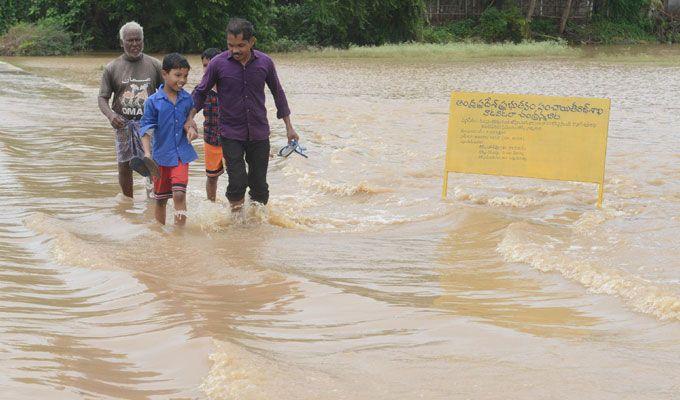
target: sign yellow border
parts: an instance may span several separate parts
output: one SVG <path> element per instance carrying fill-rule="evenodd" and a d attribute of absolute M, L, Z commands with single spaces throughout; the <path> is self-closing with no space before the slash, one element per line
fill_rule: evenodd
<path fill-rule="evenodd" d="M 559 97 L 534 95 L 461 92 L 453 91 L 451 97 L 449 125 L 442 197 L 447 198 L 449 172 L 523 177 L 595 183 L 599 185 L 598 208 L 603 203 L 606 153 L 610 108 L 610 100 L 597 98 Z"/>

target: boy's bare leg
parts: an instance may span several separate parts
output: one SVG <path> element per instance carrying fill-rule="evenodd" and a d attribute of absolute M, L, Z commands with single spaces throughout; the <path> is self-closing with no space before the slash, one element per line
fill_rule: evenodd
<path fill-rule="evenodd" d="M 180 226 L 184 226 L 186 222 L 186 196 L 185 192 L 179 191 L 173 191 L 173 201 L 175 210 L 174 219 L 174 224 Z"/>
<path fill-rule="evenodd" d="M 206 191 L 208 200 L 214 202 L 216 201 L 216 197 L 217 187 L 218 177 L 207 177 L 206 184 Z"/>
<path fill-rule="evenodd" d="M 123 194 L 128 197 L 133 198 L 133 181 L 132 170 L 128 162 L 118 162 L 118 180 Z"/>
<path fill-rule="evenodd" d="M 160 200 L 156 200 L 156 204 L 154 212 L 155 212 L 155 217 L 158 222 L 163 225 L 165 225 L 166 219 L 166 211 L 167 199 L 164 199 Z"/>

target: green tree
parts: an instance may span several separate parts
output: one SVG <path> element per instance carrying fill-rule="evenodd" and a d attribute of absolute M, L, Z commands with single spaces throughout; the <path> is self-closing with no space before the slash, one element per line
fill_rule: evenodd
<path fill-rule="evenodd" d="M 13 25 L 19 22 L 28 20 L 28 14 L 30 7 L 30 0 L 0 0 L 0 36 L 4 33 Z"/>
<path fill-rule="evenodd" d="M 389 42 L 400 42 L 418 39 L 422 31 L 425 18 L 425 4 L 423 0 L 303 0 L 295 2 L 279 1 L 279 11 L 275 22 L 279 35 L 294 40 L 299 39 L 323 46 L 336 46 L 345 47 L 351 44 L 364 45 L 377 45 Z"/>
<path fill-rule="evenodd" d="M 64 1 L 50 0 L 15 1 L 9 0 L 0 0 L 12 3 L 10 7 L 2 7 L 2 10 L 14 10 L 13 14 L 21 14 L 24 20 L 37 21 L 44 19 L 54 19 L 74 34 L 74 39 L 84 47 L 95 49 L 115 49 L 119 47 L 118 38 L 118 30 L 121 25 L 130 20 L 135 20 L 144 27 L 146 44 L 149 51 L 198 51 L 210 46 L 225 47 L 225 30 L 228 19 L 234 16 L 246 17 L 255 24 L 260 39 L 264 42 L 271 41 L 275 35 L 271 20 L 274 10 L 274 0 L 252 0 L 245 2 L 226 0 L 196 0 L 191 4 L 178 0 L 153 0 L 142 3 L 128 0 L 68 0 Z M 10 24 L 22 19 L 14 17 Z"/>
<path fill-rule="evenodd" d="M 650 5 L 650 0 L 594 0 L 593 9 L 595 15 L 605 19 L 609 19 L 615 21 L 640 22 L 645 19 Z"/>
<path fill-rule="evenodd" d="M 178 0 L 149 0 L 142 2 L 127 0 L 0 0 L 1 31 L 18 22 L 52 21 L 68 30 L 76 46 L 85 49 L 118 49 L 118 28 L 127 21 L 135 20 L 144 27 L 147 51 L 199 51 L 207 47 L 225 47 L 225 30 L 228 19 L 236 16 L 245 18 L 254 23 L 259 47 L 266 49 L 283 40 L 326 46 L 377 45 L 388 42 L 399 42 L 419 39 L 424 23 L 425 0 L 251 0 L 246 2 L 233 0 L 196 0 L 190 3 Z"/>

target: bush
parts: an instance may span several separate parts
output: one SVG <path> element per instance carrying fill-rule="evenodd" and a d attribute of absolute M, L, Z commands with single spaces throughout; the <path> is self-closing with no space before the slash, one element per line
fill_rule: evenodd
<path fill-rule="evenodd" d="M 498 42 L 511 41 L 518 44 L 522 41 L 524 28 L 526 24 L 526 20 L 517 7 L 512 7 L 505 10 L 500 10 L 494 7 L 489 7 L 480 15 L 480 23 L 478 28 L 480 37 L 488 42 Z"/>
<path fill-rule="evenodd" d="M 45 19 L 34 23 L 18 23 L 12 26 L 0 39 L 0 54 L 10 56 L 34 56 L 57 55 L 69 54 L 73 52 L 73 46 L 71 36 L 60 24 L 50 19 Z"/>
<path fill-rule="evenodd" d="M 278 36 L 298 42 L 309 43 L 322 46 L 329 46 L 346 48 L 353 44 L 360 45 L 379 45 L 384 43 L 401 42 L 417 39 L 422 33 L 424 17 L 424 3 L 420 0 L 392 0 L 388 1 L 368 0 L 341 1 L 335 0 L 297 0 L 283 3 L 276 7 L 276 13 L 273 24 Z"/>
<path fill-rule="evenodd" d="M 29 0 L 0 0 L 0 36 L 7 32 L 8 29 L 19 22 L 26 21 L 29 19 L 32 6 L 35 1 Z"/>
<path fill-rule="evenodd" d="M 273 26 L 276 32 L 279 37 L 288 39 L 292 41 L 301 42 L 309 42 L 313 41 L 313 32 L 305 27 L 306 22 L 310 20 L 311 16 L 309 7 L 302 4 L 289 4 L 276 7 L 275 15 L 273 19 Z"/>
<path fill-rule="evenodd" d="M 262 44 L 258 43 L 257 47 L 258 49 L 266 52 L 279 53 L 303 51 L 307 50 L 311 47 L 307 42 L 292 40 L 284 37 L 279 39 L 271 40 Z"/>
<path fill-rule="evenodd" d="M 456 39 L 455 35 L 449 31 L 446 26 L 428 26 L 422 29 L 422 42 L 426 43 L 441 44 L 449 43 L 455 41 Z"/>
<path fill-rule="evenodd" d="M 650 7 L 650 0 L 618 0 L 616 1 L 609 1 L 605 3 L 606 15 L 609 20 L 614 21 L 622 21 L 634 23 L 644 22 L 647 18 L 647 14 Z"/>
<path fill-rule="evenodd" d="M 654 36 L 638 23 L 623 21 L 613 21 L 600 18 L 596 18 L 586 25 L 569 24 L 566 32 L 570 40 L 590 44 L 628 44 L 656 42 L 657 38 Z"/>
<path fill-rule="evenodd" d="M 494 7 L 490 7 L 481 14 L 480 21 L 479 32 L 481 37 L 488 42 L 496 41 L 501 39 L 505 36 L 507 29 L 507 22 L 501 11 Z"/>
<path fill-rule="evenodd" d="M 469 19 L 459 21 L 455 21 L 448 25 L 449 30 L 456 38 L 461 39 L 466 39 L 474 36 L 477 24 L 475 20 Z"/>
<path fill-rule="evenodd" d="M 540 38 L 553 40 L 559 36 L 557 24 L 560 22 L 554 19 L 548 18 L 536 17 L 531 21 L 529 26 L 532 38 Z"/>
<path fill-rule="evenodd" d="M 439 26 L 427 26 L 423 28 L 422 35 L 422 42 L 440 44 L 450 43 L 464 40 L 472 37 L 475 35 L 476 23 L 473 19 L 467 19 L 466 20 L 454 21 L 448 24 Z"/>

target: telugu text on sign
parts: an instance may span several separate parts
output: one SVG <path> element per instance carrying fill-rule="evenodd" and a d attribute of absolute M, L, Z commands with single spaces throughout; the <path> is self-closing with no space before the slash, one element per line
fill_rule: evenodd
<path fill-rule="evenodd" d="M 446 193 L 448 173 L 453 172 L 528 177 L 597 183 L 601 186 L 598 203 L 601 205 L 610 107 L 610 99 L 562 97 L 462 92 L 452 92 L 451 101 L 445 172 L 444 197 Z"/>

